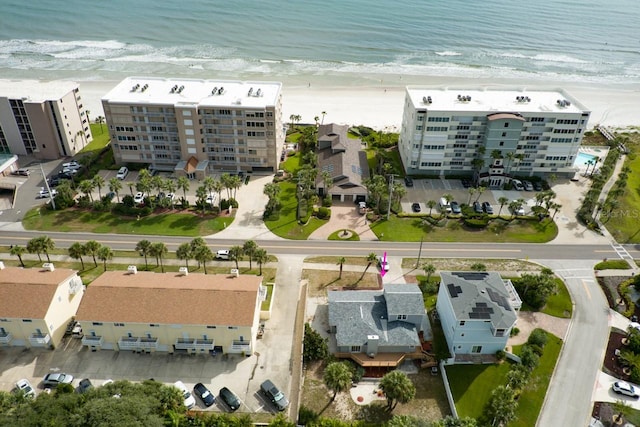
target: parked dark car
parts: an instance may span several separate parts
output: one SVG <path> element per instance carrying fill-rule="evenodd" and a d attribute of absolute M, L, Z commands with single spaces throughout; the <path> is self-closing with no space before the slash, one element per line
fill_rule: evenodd
<path fill-rule="evenodd" d="M 535 191 L 541 191 L 543 190 L 543 186 L 541 181 L 534 181 L 533 183 L 533 187 Z"/>
<path fill-rule="evenodd" d="M 78 388 L 78 392 L 82 394 L 86 393 L 87 392 L 94 387 L 90 380 L 85 378 L 80 381 Z"/>
<path fill-rule="evenodd" d="M 238 397 L 230 390 L 226 387 L 223 387 L 220 391 L 219 397 L 226 405 L 231 411 L 235 411 L 241 407 L 241 403 Z"/>
<path fill-rule="evenodd" d="M 412 207 L 413 212 L 417 212 L 415 213 L 421 212 L 421 208 L 419 203 L 414 203 L 413 202 Z"/>
<path fill-rule="evenodd" d="M 276 407 L 280 411 L 284 411 L 289 404 L 288 400 L 285 396 L 270 380 L 267 380 L 262 383 L 260 388 L 262 392 Z"/>
<path fill-rule="evenodd" d="M 494 212 L 492 207 L 490 203 L 488 202 L 483 202 L 482 205 L 482 207 L 485 213 L 492 215 Z"/>
<path fill-rule="evenodd" d="M 410 177 L 405 177 L 404 180 L 406 187 L 413 187 L 413 179 Z"/>
<path fill-rule="evenodd" d="M 451 203 L 450 201 L 450 207 L 453 214 L 461 214 L 461 209 L 459 205 L 456 201 L 452 201 Z"/>
<path fill-rule="evenodd" d="M 208 407 L 215 403 L 215 398 L 208 388 L 201 383 L 197 383 L 194 387 L 193 391 L 196 396 L 200 398 L 204 404 Z"/>
<path fill-rule="evenodd" d="M 462 179 L 461 182 L 464 188 L 470 188 L 472 184 L 472 182 L 468 179 Z"/>
<path fill-rule="evenodd" d="M 473 202 L 473 209 L 475 213 L 483 213 L 483 209 L 481 204 L 477 201 Z"/>

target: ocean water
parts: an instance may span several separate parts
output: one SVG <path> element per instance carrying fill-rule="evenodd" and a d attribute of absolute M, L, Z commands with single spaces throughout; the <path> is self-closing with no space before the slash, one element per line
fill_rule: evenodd
<path fill-rule="evenodd" d="M 636 31 L 640 20 L 640 3 L 636 0 L 537 0 L 533 2 L 514 1 L 428 0 L 325 0 L 321 2 L 304 0 L 240 0 L 236 1 L 202 0 L 167 1 L 163 0 L 112 0 L 99 2 L 74 0 L 1 0 L 0 5 L 0 78 L 78 79 L 82 80 L 119 79 L 127 75 L 164 75 L 203 78 L 328 78 L 347 76 L 360 79 L 375 75 L 443 76 L 568 81 L 573 83 L 634 85 L 640 83 L 640 37 Z"/>

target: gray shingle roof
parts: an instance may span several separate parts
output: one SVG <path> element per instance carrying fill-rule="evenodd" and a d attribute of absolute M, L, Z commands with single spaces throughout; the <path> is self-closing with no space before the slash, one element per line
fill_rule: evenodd
<path fill-rule="evenodd" d="M 338 346 L 362 345 L 367 339 L 367 335 L 379 335 L 379 347 L 390 346 L 419 346 L 420 342 L 415 325 L 402 321 L 388 321 L 388 298 L 395 300 L 392 304 L 398 310 L 412 310 L 401 314 L 424 314 L 424 304 L 421 312 L 417 310 L 416 305 L 418 300 L 422 304 L 422 296 L 417 285 L 388 285 L 384 291 L 328 291 L 329 311 L 329 324 L 336 327 L 336 340 Z M 416 289 L 418 293 L 410 292 L 410 286 Z M 385 292 L 389 288 L 395 288 L 389 293 Z M 406 302 L 400 300 L 405 298 Z"/>
<path fill-rule="evenodd" d="M 450 299 L 457 320 L 490 320 L 495 328 L 506 329 L 512 326 L 518 318 L 509 301 L 509 294 L 502 279 L 498 273 L 494 272 L 441 272 L 441 285 L 446 287 L 445 295 Z"/>
<path fill-rule="evenodd" d="M 385 286 L 384 291 L 387 309 L 388 313 L 393 314 L 420 315 L 425 313 L 425 308 L 422 293 L 417 285 L 413 284 L 393 284 Z"/>
<path fill-rule="evenodd" d="M 361 141 L 358 139 L 351 139 L 347 137 L 348 126 L 344 125 L 329 124 L 319 126 L 318 131 L 318 169 L 321 171 L 328 171 L 332 177 L 334 187 L 339 187 L 344 191 L 338 191 L 343 193 L 347 190 L 356 187 L 360 190 L 363 190 L 362 183 L 363 179 L 369 177 L 369 169 L 365 151 L 361 151 Z M 317 185 L 323 186 L 321 173 L 318 173 Z"/>

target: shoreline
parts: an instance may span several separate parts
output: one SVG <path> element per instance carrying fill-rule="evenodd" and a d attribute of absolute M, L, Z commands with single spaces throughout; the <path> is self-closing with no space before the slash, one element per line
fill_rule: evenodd
<path fill-rule="evenodd" d="M 586 129 L 590 130 L 600 124 L 616 129 L 627 129 L 640 126 L 640 90 L 637 86 L 616 84 L 595 86 L 584 82 L 574 83 L 563 81 L 527 81 L 502 79 L 498 82 L 492 79 L 479 79 L 443 76 L 422 76 L 375 74 L 356 76 L 340 74 L 281 76 L 268 77 L 260 74 L 238 76 L 237 80 L 268 81 L 282 81 L 282 122 L 288 124 L 290 115 L 301 115 L 301 123 L 314 123 L 314 117 L 326 112 L 325 121 L 353 126 L 364 125 L 379 130 L 400 130 L 402 118 L 406 85 L 439 88 L 510 89 L 514 88 L 536 90 L 562 89 L 572 95 L 592 113 Z M 104 115 L 100 99 L 121 80 L 115 79 L 59 79 L 77 82 L 92 119 L 100 115 Z M 228 76 L 209 76 L 205 78 L 229 80 Z M 200 76 L 179 76 L 185 78 L 203 78 Z"/>

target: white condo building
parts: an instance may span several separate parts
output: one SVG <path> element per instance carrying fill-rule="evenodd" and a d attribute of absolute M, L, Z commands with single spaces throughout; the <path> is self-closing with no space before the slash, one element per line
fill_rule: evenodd
<path fill-rule="evenodd" d="M 399 142 L 399 151 L 407 174 L 437 176 L 472 176 L 480 182 L 492 187 L 500 186 L 514 176 L 540 176 L 555 174 L 559 176 L 572 174 L 576 171 L 573 166 L 589 119 L 590 111 L 563 90 L 545 91 L 515 90 L 463 90 L 416 87 L 407 86 L 402 126 Z"/>
<path fill-rule="evenodd" d="M 18 155 L 28 155 L 40 159 L 55 159 L 74 155 L 92 141 L 88 112 L 85 107 L 77 83 L 66 81 L 28 81 L 0 80 L 0 153 Z"/>
<path fill-rule="evenodd" d="M 281 82 L 254 82 L 136 77 L 131 77 L 124 80 L 101 99 L 110 133 L 116 164 L 143 163 L 157 170 L 173 171 L 177 174 L 199 179 L 212 172 L 239 172 L 276 171 L 284 141 L 284 132 L 281 116 Z"/>

